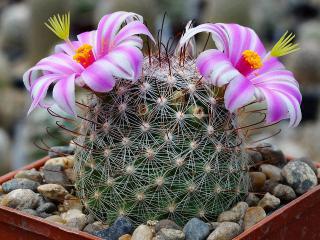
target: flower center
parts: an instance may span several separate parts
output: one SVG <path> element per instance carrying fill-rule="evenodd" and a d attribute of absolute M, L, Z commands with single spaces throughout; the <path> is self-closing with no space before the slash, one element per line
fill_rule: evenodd
<path fill-rule="evenodd" d="M 242 56 L 245 62 L 253 69 L 258 69 L 262 67 L 262 62 L 261 58 L 257 52 L 250 50 L 246 50 L 242 52 Z"/>
<path fill-rule="evenodd" d="M 74 60 L 79 63 L 85 68 L 91 65 L 94 61 L 95 60 L 94 57 L 92 49 L 92 46 L 88 44 L 84 44 L 76 50 L 76 54 L 73 57 Z"/>

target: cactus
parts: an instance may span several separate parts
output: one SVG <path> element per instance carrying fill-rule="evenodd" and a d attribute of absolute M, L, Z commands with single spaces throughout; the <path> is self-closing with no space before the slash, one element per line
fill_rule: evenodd
<path fill-rule="evenodd" d="M 168 218 L 182 224 L 192 217 L 197 217 L 210 221 L 248 193 L 247 157 L 243 149 L 243 138 L 237 124 L 237 116 L 226 110 L 223 101 L 223 89 L 207 85 L 197 72 L 194 60 L 185 60 L 184 64 L 180 64 L 178 59 L 172 59 L 168 62 L 151 57 L 145 59 L 142 77 L 134 83 L 119 78 L 112 92 L 101 95 L 93 95 L 89 98 L 88 109 L 81 127 L 81 136 L 77 140 L 76 163 L 75 167 L 77 175 L 76 187 L 79 195 L 89 212 L 99 219 L 111 223 L 119 216 L 126 216 L 136 224 L 152 220 Z"/>

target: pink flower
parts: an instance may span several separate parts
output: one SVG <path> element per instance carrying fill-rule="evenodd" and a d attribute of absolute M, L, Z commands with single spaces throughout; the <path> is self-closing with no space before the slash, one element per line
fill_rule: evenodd
<path fill-rule="evenodd" d="M 75 98 L 75 84 L 81 87 L 85 86 L 96 92 L 108 92 L 115 86 L 115 77 L 131 80 L 135 80 L 140 77 L 142 67 L 143 55 L 141 51 L 143 41 L 137 34 L 144 34 L 150 37 L 154 41 L 151 34 L 143 23 L 143 18 L 139 15 L 129 12 L 116 12 L 105 16 L 100 20 L 97 30 L 89 32 L 85 32 L 77 36 L 77 41 L 69 41 L 70 14 L 52 17 L 46 25 L 51 30 L 60 38 L 66 42 L 56 46 L 54 54 L 41 60 L 33 67 L 26 72 L 23 77 L 24 84 L 30 93 L 33 100 L 29 113 L 39 106 L 46 107 L 44 100 L 50 85 L 54 83 L 53 94 L 53 98 L 59 107 L 71 115 L 76 115 Z"/>
<path fill-rule="evenodd" d="M 276 58 L 298 50 L 297 44 L 290 43 L 295 35 L 285 33 L 269 53 L 265 49 L 257 34 L 252 29 L 235 24 L 211 24 L 209 23 L 200 25 L 194 28 L 188 29 L 180 41 L 180 47 L 185 44 L 196 34 L 202 32 L 210 32 L 217 48 L 204 51 L 198 57 L 196 63 L 198 70 L 209 83 L 219 87 L 227 85 L 224 97 L 226 108 L 232 112 L 241 107 L 255 100 L 258 101 L 265 100 L 267 104 L 267 114 L 266 123 L 272 123 L 283 119 L 290 118 L 289 126 L 297 126 L 301 119 L 300 103 L 302 98 L 299 90 L 299 86 L 292 73 L 286 69 Z"/>

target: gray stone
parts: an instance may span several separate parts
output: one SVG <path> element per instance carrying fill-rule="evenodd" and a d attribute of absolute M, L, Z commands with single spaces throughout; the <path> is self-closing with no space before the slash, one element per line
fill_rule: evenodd
<path fill-rule="evenodd" d="M 86 215 L 81 212 L 80 210 L 76 209 L 72 209 L 64 213 L 61 214 L 62 219 L 66 221 L 65 225 L 69 227 L 74 229 L 81 230 L 85 227 L 86 223 Z"/>
<path fill-rule="evenodd" d="M 220 224 L 220 222 L 210 222 L 211 229 L 210 230 L 212 231 L 216 229 Z"/>
<path fill-rule="evenodd" d="M 250 207 L 248 208 L 244 217 L 244 228 L 245 230 L 249 228 L 259 222 L 266 217 L 266 213 L 264 209 L 263 208 L 258 206 L 259 207 Z"/>
<path fill-rule="evenodd" d="M 314 162 L 315 161 L 313 161 L 310 159 L 306 157 L 301 157 L 303 158 L 294 159 L 300 161 L 301 161 L 307 164 L 308 164 L 308 165 L 315 173 L 316 175 L 317 173 L 317 168 Z"/>
<path fill-rule="evenodd" d="M 267 179 L 269 179 L 280 182 L 283 178 L 281 174 L 281 169 L 279 167 L 269 164 L 262 164 L 260 167 L 260 171 L 264 173 L 266 175 Z"/>
<path fill-rule="evenodd" d="M 239 224 L 232 222 L 222 222 L 209 236 L 207 239 L 208 240 L 231 240 L 235 237 L 241 233 L 241 228 Z"/>
<path fill-rule="evenodd" d="M 210 228 L 209 224 L 206 223 L 197 218 L 192 218 L 192 219 L 188 221 L 186 225 L 184 226 L 183 231 L 187 240 L 204 240 L 208 236 L 210 232 Z"/>
<path fill-rule="evenodd" d="M 248 204 L 245 202 L 239 202 L 239 203 L 229 210 L 221 213 L 218 217 L 217 221 L 220 222 L 237 222 L 244 217 L 244 215 L 248 207 Z"/>
<path fill-rule="evenodd" d="M 40 199 L 38 195 L 31 190 L 29 189 L 16 189 L 4 196 L 1 203 L 2 205 L 21 210 L 24 209 L 35 209 L 38 205 Z"/>
<path fill-rule="evenodd" d="M 2 188 L 4 193 L 8 193 L 14 190 L 19 189 L 29 189 L 35 192 L 37 191 L 37 187 L 40 185 L 39 183 L 28 179 L 22 178 L 16 178 L 18 179 L 13 179 L 6 182 L 2 184 Z"/>
<path fill-rule="evenodd" d="M 53 214 L 44 212 L 39 212 L 41 213 L 37 213 L 38 216 L 42 218 L 47 218 L 51 216 L 53 216 Z"/>
<path fill-rule="evenodd" d="M 119 238 L 120 237 L 126 234 L 130 234 L 133 232 L 134 228 L 130 220 L 124 217 L 119 217 L 113 224 L 111 227 L 106 228 L 106 229 L 94 232 L 93 235 L 100 237 L 104 239 L 113 240 L 118 240 Z"/>
<path fill-rule="evenodd" d="M 49 165 L 45 165 L 42 170 L 43 171 L 44 179 L 46 183 L 50 183 L 59 184 L 63 186 L 67 186 L 70 185 L 70 182 L 64 171 L 64 167 L 60 165 L 55 165 L 47 164 Z"/>
<path fill-rule="evenodd" d="M 40 206 L 36 209 L 37 213 L 43 213 L 43 212 L 47 213 L 51 213 L 57 211 L 57 207 L 54 203 L 50 202 L 47 202 L 41 205 L 38 205 Z"/>
<path fill-rule="evenodd" d="M 247 196 L 245 201 L 246 201 L 249 207 L 256 206 L 257 206 L 258 202 L 260 201 L 259 197 L 258 197 L 253 193 L 249 193 Z"/>
<path fill-rule="evenodd" d="M 27 179 L 41 183 L 42 183 L 43 180 L 40 172 L 33 168 L 34 169 L 26 170 L 22 170 L 17 173 L 14 177 L 15 178 L 23 178 Z"/>
<path fill-rule="evenodd" d="M 131 240 L 152 240 L 153 236 L 153 234 L 152 230 L 149 226 L 145 225 L 139 225 L 134 231 L 132 235 L 132 236 Z"/>
<path fill-rule="evenodd" d="M 70 146 L 57 146 L 51 147 L 48 153 L 48 156 L 51 158 L 60 157 L 66 155 L 73 155 L 75 150 L 75 148 L 76 147 L 68 145 Z"/>
<path fill-rule="evenodd" d="M 157 240 L 184 240 L 185 238 L 185 234 L 180 230 L 174 229 L 162 228 L 158 233 L 156 237 Z"/>
<path fill-rule="evenodd" d="M 267 179 L 263 188 L 263 192 L 272 192 L 274 188 L 275 187 L 280 183 L 273 180 L 269 179 L 268 180 Z"/>
<path fill-rule="evenodd" d="M 286 160 L 285 156 L 282 151 L 278 149 L 274 146 L 268 143 L 262 143 L 257 146 L 256 149 L 258 151 L 262 154 L 264 164 L 272 164 L 281 167 L 285 165 L 287 161 Z"/>
<path fill-rule="evenodd" d="M 296 194 L 294 190 L 289 186 L 281 184 L 279 184 L 274 188 L 273 189 L 272 194 L 276 197 L 280 199 L 281 201 L 285 202 L 289 202 L 295 199 L 296 198 Z"/>
<path fill-rule="evenodd" d="M 262 207 L 263 209 L 267 211 L 276 209 L 277 208 L 280 206 L 280 199 L 276 197 L 269 193 L 266 193 L 263 198 L 259 201 L 258 206 Z"/>
<path fill-rule="evenodd" d="M 38 216 L 37 212 L 33 209 L 22 209 L 21 211 L 27 214 L 35 216 Z"/>
<path fill-rule="evenodd" d="M 92 234 L 93 232 L 102 230 L 108 227 L 108 225 L 106 225 L 99 221 L 98 221 L 91 223 L 86 226 L 83 230 L 85 232 Z"/>
<path fill-rule="evenodd" d="M 314 172 L 309 166 L 309 165 L 304 162 L 302 162 L 298 160 L 293 160 L 295 161 L 290 161 L 282 170 L 282 174 L 288 184 L 294 189 L 297 194 L 302 194 L 306 192 L 313 187 L 317 185 L 317 177 Z"/>
<path fill-rule="evenodd" d="M 40 185 L 38 188 L 38 192 L 43 196 L 51 200 L 62 202 L 64 201 L 65 197 L 68 193 L 66 189 L 62 186 L 57 184 L 43 184 L 45 185 Z"/>
<path fill-rule="evenodd" d="M 249 157 L 250 162 L 253 166 L 257 166 L 261 164 L 262 164 L 263 160 L 262 154 L 259 152 L 255 150 L 250 149 L 246 150 L 246 151 Z"/>
<path fill-rule="evenodd" d="M 156 223 L 155 227 L 155 231 L 157 232 L 161 230 L 163 228 L 179 230 L 182 230 L 182 228 L 176 224 L 176 223 L 171 220 L 167 219 L 163 219 Z"/>

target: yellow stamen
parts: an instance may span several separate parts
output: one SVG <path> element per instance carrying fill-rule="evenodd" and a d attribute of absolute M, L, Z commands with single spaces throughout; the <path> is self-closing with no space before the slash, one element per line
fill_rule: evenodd
<path fill-rule="evenodd" d="M 274 46 L 271 51 L 271 56 L 276 57 L 278 57 L 286 55 L 290 53 L 292 53 L 299 50 L 298 44 L 294 44 L 291 42 L 295 37 L 296 36 L 292 33 L 291 32 L 288 36 L 288 31 L 286 31 L 276 44 Z"/>
<path fill-rule="evenodd" d="M 260 58 L 259 54 L 254 51 L 250 50 L 246 50 L 242 52 L 242 56 L 245 61 L 249 64 L 252 69 L 257 69 L 261 68 L 263 64 L 262 63 L 261 56 Z"/>
<path fill-rule="evenodd" d="M 73 59 L 85 67 L 87 67 L 92 64 L 94 60 L 94 56 L 92 50 L 92 46 L 88 44 L 84 44 L 76 50 L 76 54 L 73 57 Z"/>
<path fill-rule="evenodd" d="M 48 23 L 45 23 L 45 27 L 46 26 L 57 36 L 61 39 L 67 41 L 69 40 L 70 28 L 70 12 L 67 13 L 61 16 L 59 14 L 55 15 L 48 19 Z"/>

